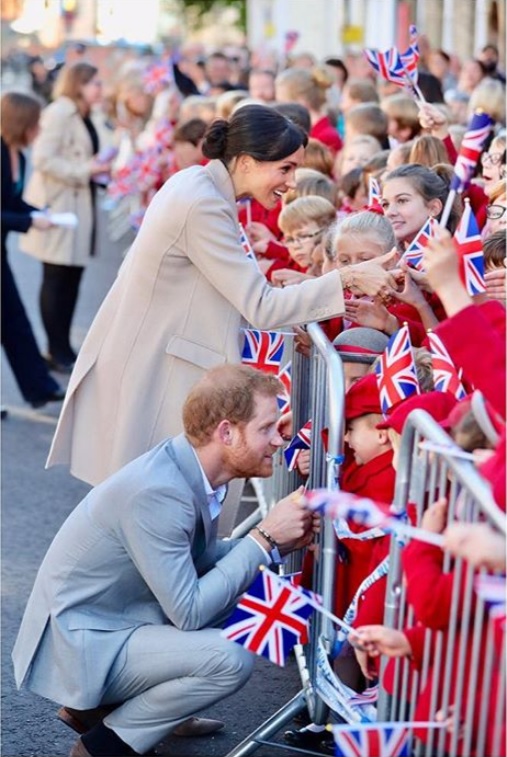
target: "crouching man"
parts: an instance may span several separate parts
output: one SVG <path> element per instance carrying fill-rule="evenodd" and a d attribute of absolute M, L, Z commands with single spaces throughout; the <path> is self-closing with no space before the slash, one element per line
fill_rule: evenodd
<path fill-rule="evenodd" d="M 237 691 L 249 679 L 253 664 L 252 653 L 220 636 L 220 624 L 255 578 L 260 564 L 269 565 L 287 553 L 311 543 L 315 518 L 300 504 L 297 494 L 284 498 L 243 540 L 217 540 L 217 522 L 228 481 L 234 478 L 266 477 L 272 474 L 272 456 L 283 443 L 278 430 L 279 414 L 276 397 L 282 391 L 278 379 L 242 365 L 226 365 L 210 370 L 191 390 L 183 409 L 184 433 L 157 445 L 93 489 L 68 517 L 54 539 L 39 570 L 13 652 L 16 682 L 40 695 L 65 705 L 64 710 L 82 734 L 71 750 L 71 757 L 98 757 L 146 753 L 194 713 Z"/>

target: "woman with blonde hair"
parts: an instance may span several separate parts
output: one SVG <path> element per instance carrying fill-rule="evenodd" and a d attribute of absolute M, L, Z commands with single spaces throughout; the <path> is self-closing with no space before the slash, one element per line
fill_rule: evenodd
<path fill-rule="evenodd" d="M 19 249 L 43 261 L 43 274 L 40 295 L 41 316 L 48 342 L 48 365 L 55 370 L 69 374 L 77 357 L 70 343 L 70 331 L 83 271 L 94 252 L 95 234 L 95 191 L 94 176 L 109 171 L 110 165 L 98 159 L 99 137 L 91 118 L 92 106 L 101 100 L 101 84 L 96 67 L 86 62 L 79 62 L 63 68 L 54 88 L 54 100 L 42 113 L 40 133 L 33 145 L 33 171 L 26 193 L 26 201 L 38 207 L 49 207 L 52 212 L 69 212 L 78 217 L 76 227 L 61 226 L 42 231 L 32 226 L 22 240 Z"/>
<path fill-rule="evenodd" d="M 324 111 L 324 107 L 327 100 L 327 91 L 331 86 L 333 82 L 330 76 L 326 70 L 318 67 L 312 69 L 300 68 L 289 68 L 277 75 L 275 82 L 276 97 L 277 103 L 295 102 L 304 106 L 309 110 L 311 121 L 311 129 L 308 137 L 318 139 L 330 148 L 334 156 L 342 147 L 342 141 L 337 131 Z"/>

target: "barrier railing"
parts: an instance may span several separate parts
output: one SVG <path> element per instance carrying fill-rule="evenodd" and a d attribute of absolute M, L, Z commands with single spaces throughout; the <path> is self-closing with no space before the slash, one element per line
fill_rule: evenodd
<path fill-rule="evenodd" d="M 497 658 L 505 655 L 505 629 L 496 631 L 482 600 L 475 593 L 474 579 L 478 572 L 470 565 L 443 553 L 442 580 L 451 582 L 451 608 L 442 607 L 441 628 L 425 631 L 423 659 L 416 674 L 407 659 L 396 660 L 391 691 L 381 690 L 378 703 L 378 720 L 414 720 L 418 701 L 425 700 L 429 709 L 423 720 L 435 720 L 437 712 L 451 719 L 450 729 L 429 730 L 425 743 L 418 741 L 415 750 L 416 757 L 467 757 L 472 754 L 499 757 L 503 726 L 500 714 L 505 707 L 505 663 L 499 668 Z M 444 495 L 448 501 L 447 521 L 474 522 L 485 521 L 504 535 L 506 530 L 505 517 L 495 503 L 488 484 L 477 471 L 473 463 L 442 452 L 435 453 L 421 448 L 421 441 L 429 441 L 437 445 L 449 445 L 450 438 L 426 412 L 418 410 L 411 413 L 405 425 L 399 452 L 394 507 L 397 512 L 403 512 L 408 502 L 414 507 L 418 526 L 427 506 Z M 407 603 L 407 591 L 402 581 L 402 542 L 392 538 L 384 624 L 397 629 L 415 626 L 414 610 Z M 384 660 L 381 669 L 381 680 L 389 663 Z M 491 706 L 496 708 L 496 718 Z"/>
<path fill-rule="evenodd" d="M 483 601 L 476 596 L 474 585 L 475 571 L 462 561 L 443 554 L 442 574 L 452 580 L 451 601 L 446 629 L 426 630 L 423 659 L 419 670 L 415 671 L 408 660 L 391 661 L 394 671 L 389 693 L 382 686 L 388 662 L 382 660 L 376 722 L 422 720 L 415 708 L 423 692 L 429 704 L 423 721 L 434 721 L 438 711 L 451 719 L 452 729 L 427 729 L 425 740 L 413 739 L 414 757 L 482 757 L 504 756 L 502 716 L 505 710 L 505 629 L 498 630 L 488 618 Z M 413 411 L 405 425 L 398 456 L 394 509 L 401 514 L 410 502 L 416 514 L 415 525 L 419 525 L 426 507 L 444 494 L 448 500 L 448 521 L 455 520 L 459 509 L 459 521 L 472 522 L 485 521 L 505 535 L 505 517 L 496 506 L 488 485 L 471 463 L 441 452 L 435 453 L 421 448 L 420 443 L 426 440 L 438 445 L 450 445 L 450 437 L 424 411 Z M 313 343 L 310 360 L 293 351 L 292 404 L 295 432 L 311 417 L 312 431 L 309 488 L 339 489 L 338 477 L 342 454 L 344 426 L 344 381 L 342 364 L 338 354 L 316 324 L 307 326 Z M 269 740 L 307 705 L 313 722 L 323 725 L 329 714 L 329 707 L 319 694 L 317 684 L 319 651 L 330 655 L 336 633 L 331 621 L 319 613 L 312 619 L 309 645 L 295 649 L 303 687 L 298 694 L 229 753 L 226 757 L 246 757 L 263 745 L 288 748 Z M 416 626 L 416 620 L 403 585 L 401 562 L 403 542 L 392 537 L 383 624 L 396 629 Z M 336 539 L 332 522 L 325 518 L 318 542 L 320 557 L 314 568 L 314 590 L 323 596 L 323 607 L 332 610 L 335 577 Z M 289 473 L 280 454 L 271 481 L 259 481 L 267 509 L 302 483 L 298 473 Z M 321 430 L 328 427 L 328 453 L 320 442 Z M 289 573 L 299 568 L 300 559 L 298 555 L 285 569 Z M 292 747 L 293 752 L 314 753 Z"/>

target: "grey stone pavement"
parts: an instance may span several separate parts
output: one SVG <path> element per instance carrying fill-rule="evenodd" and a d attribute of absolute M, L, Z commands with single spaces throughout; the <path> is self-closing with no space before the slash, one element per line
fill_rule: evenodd
<path fill-rule="evenodd" d="M 63 521 L 88 490 L 88 486 L 72 477 L 64 468 L 43 469 L 58 416 L 59 405 L 48 405 L 37 412 L 24 404 L 6 361 L 2 355 L 1 374 L 2 404 L 7 407 L 10 416 L 1 422 L 1 552 L 2 574 L 1 693 L 1 756 L 6 757 L 63 757 L 68 754 L 76 735 L 57 720 L 55 703 L 42 699 L 25 690 L 17 691 L 14 683 L 10 655 L 22 614 L 38 568 L 53 537 Z M 295 695 L 302 688 L 294 658 L 283 669 L 258 658 L 253 676 L 243 690 L 206 711 L 203 715 L 224 719 L 227 727 L 217 736 L 198 739 L 168 738 L 158 751 L 174 757 L 224 757 L 247 736 Z M 100 304 L 114 278 L 126 244 L 108 242 L 104 218 L 99 225 L 98 256 L 93 259 L 84 277 L 73 330 L 74 347 L 79 347 Z M 38 262 L 18 252 L 16 235 L 10 235 L 10 261 L 42 352 L 45 347 L 37 303 L 41 269 Z M 277 754 L 295 757 L 296 750 L 260 746 L 254 753 L 260 757 L 272 757 Z M 58 375 L 63 384 L 67 379 Z"/>

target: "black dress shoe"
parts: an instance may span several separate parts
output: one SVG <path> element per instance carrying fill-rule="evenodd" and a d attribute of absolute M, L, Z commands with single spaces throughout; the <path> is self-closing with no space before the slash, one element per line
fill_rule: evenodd
<path fill-rule="evenodd" d="M 320 751 L 322 742 L 333 741 L 331 734 L 325 731 L 315 732 L 304 728 L 299 730 L 290 730 L 285 732 L 283 736 L 284 741 L 293 746 L 303 749 L 308 749 L 316 751 Z"/>
<path fill-rule="evenodd" d="M 50 402 L 58 402 L 63 400 L 65 396 L 65 390 L 60 388 L 52 392 L 39 399 L 30 401 L 30 405 L 34 408 L 40 408 L 44 406 Z"/>

